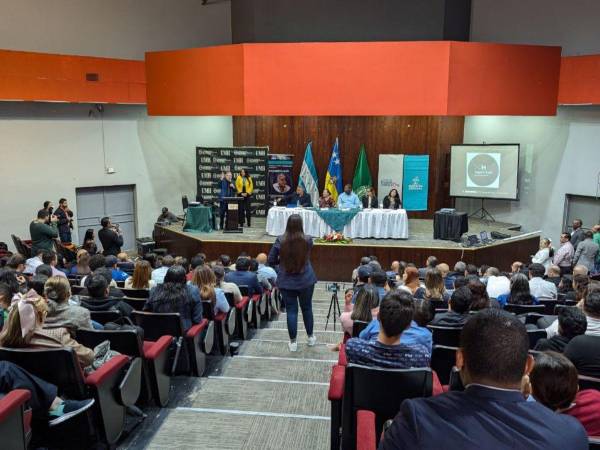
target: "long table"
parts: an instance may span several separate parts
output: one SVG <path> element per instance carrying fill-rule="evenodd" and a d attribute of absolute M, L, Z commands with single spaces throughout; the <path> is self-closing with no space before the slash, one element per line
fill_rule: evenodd
<path fill-rule="evenodd" d="M 366 209 L 360 211 L 343 229 L 344 236 L 351 238 L 381 238 L 408 239 L 408 218 L 405 210 L 377 209 Z M 302 217 L 305 233 L 314 237 L 321 237 L 334 231 L 319 216 L 313 209 L 278 207 L 271 207 L 268 212 L 266 229 L 267 235 L 278 236 L 284 233 L 288 218 L 291 214 L 298 214 Z"/>

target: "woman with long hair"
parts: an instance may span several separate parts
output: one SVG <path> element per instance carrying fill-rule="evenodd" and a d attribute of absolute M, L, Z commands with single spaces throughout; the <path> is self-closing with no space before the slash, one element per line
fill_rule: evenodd
<path fill-rule="evenodd" d="M 422 286 L 419 279 L 419 273 L 417 268 L 413 266 L 408 266 L 405 270 L 402 277 L 403 284 L 398 288 L 408 292 L 412 295 L 415 295 L 416 291 Z"/>
<path fill-rule="evenodd" d="M 418 288 L 414 294 L 415 298 L 425 298 L 431 300 L 442 300 L 446 302 L 450 299 L 450 296 L 446 290 L 444 280 L 441 271 L 436 268 L 427 270 L 425 277 L 425 288 Z"/>
<path fill-rule="evenodd" d="M 224 293 L 222 289 L 216 287 L 217 281 L 214 273 L 208 265 L 200 265 L 194 271 L 191 283 L 197 286 L 200 292 L 200 297 L 203 302 L 210 302 L 212 306 L 214 314 L 223 313 L 227 313 L 230 308 Z"/>
<path fill-rule="evenodd" d="M 156 286 L 156 282 L 151 279 L 152 267 L 149 261 L 145 260 L 137 260 L 134 267 L 134 272 L 132 276 L 128 277 L 125 281 L 124 287 L 127 289 L 151 289 Z"/>
<path fill-rule="evenodd" d="M 71 267 L 70 274 L 75 275 L 87 275 L 92 272 L 89 266 L 90 258 L 89 253 L 85 249 L 81 249 L 77 251 L 76 258 L 76 264 Z"/>
<path fill-rule="evenodd" d="M 470 311 L 478 311 L 492 306 L 489 296 L 487 292 L 486 285 L 479 280 L 470 280 L 467 285 L 471 292 L 471 298 Z"/>
<path fill-rule="evenodd" d="M 579 303 L 586 298 L 588 293 L 590 280 L 588 276 L 582 275 L 577 273 L 572 280 L 572 284 L 575 294 L 575 301 Z"/>
<path fill-rule="evenodd" d="M 507 304 L 525 305 L 538 304 L 537 298 L 530 293 L 529 280 L 523 273 L 517 273 L 512 276 L 510 284 L 510 293 L 498 296 L 497 301 L 503 306 Z"/>
<path fill-rule="evenodd" d="M 319 199 L 319 208 L 331 208 L 335 207 L 335 202 L 329 190 L 328 189 L 324 189 L 322 195 Z"/>
<path fill-rule="evenodd" d="M 75 350 L 79 363 L 82 368 L 89 366 L 94 362 L 94 351 L 80 344 L 72 338 L 67 329 L 63 327 L 47 329 L 43 328 L 48 310 L 46 300 L 38 295 L 35 291 L 31 290 L 25 294 L 16 294 L 13 298 L 8 318 L 0 335 L 0 346 L 11 348 L 54 348 L 71 347 Z"/>
<path fill-rule="evenodd" d="M 244 217 L 246 218 L 247 226 L 251 227 L 251 205 L 250 200 L 254 189 L 253 181 L 246 169 L 241 169 L 239 174 L 236 179 L 235 183 L 237 194 L 238 196 L 244 198 L 241 203 L 240 220 L 242 226 L 244 222 Z"/>
<path fill-rule="evenodd" d="M 308 345 L 313 347 L 316 343 L 316 338 L 313 334 L 313 323 L 312 300 L 314 289 L 317 279 L 310 261 L 310 252 L 313 245 L 312 237 L 304 235 L 302 217 L 296 213 L 288 218 L 286 229 L 283 235 L 277 238 L 269 254 L 268 262 L 271 267 L 278 267 L 277 285 L 282 295 L 283 300 L 286 306 L 288 332 L 290 339 L 288 346 L 291 352 L 297 351 L 297 328 L 298 302 L 302 311 L 303 320 L 308 337 Z"/>
<path fill-rule="evenodd" d="M 388 209 L 398 209 L 402 207 L 402 203 L 399 196 L 398 191 L 395 189 L 391 189 L 388 194 L 388 195 L 384 197 L 383 202 L 383 208 Z"/>
<path fill-rule="evenodd" d="M 186 331 L 193 325 L 200 323 L 202 320 L 202 305 L 199 299 L 195 299 L 191 289 L 187 285 L 186 272 L 184 268 L 175 264 L 169 268 L 165 276 L 163 283 L 158 285 L 150 291 L 149 299 L 144 306 L 144 311 L 163 313 L 179 313 L 183 324 L 184 331 Z"/>
<path fill-rule="evenodd" d="M 95 234 L 94 229 L 90 228 L 86 230 L 86 231 L 83 243 L 82 248 L 83 249 L 87 251 L 89 255 L 93 255 L 97 253 L 97 246 L 95 242 Z"/>
<path fill-rule="evenodd" d="M 343 312 L 340 316 L 340 322 L 342 325 L 344 333 L 345 332 L 351 336 L 354 322 L 355 321 L 369 322 L 377 317 L 379 309 L 379 294 L 374 288 L 368 285 L 366 285 L 358 291 L 354 306 L 351 312 Z"/>

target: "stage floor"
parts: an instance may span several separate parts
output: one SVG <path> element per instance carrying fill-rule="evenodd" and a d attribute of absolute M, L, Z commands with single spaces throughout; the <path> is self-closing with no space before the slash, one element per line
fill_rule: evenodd
<path fill-rule="evenodd" d="M 401 247 L 457 249 L 463 248 L 460 243 L 445 240 L 433 239 L 433 219 L 409 219 L 409 239 L 363 239 L 357 238 L 349 245 L 368 246 Z M 203 233 L 183 232 L 181 223 L 165 226 L 166 229 L 206 242 L 217 242 L 274 243 L 275 237 L 266 234 L 266 218 L 252 218 L 252 228 L 244 227 L 244 233 L 224 233 L 220 231 L 214 231 L 210 233 Z M 499 222 L 487 222 L 471 218 L 469 222 L 469 233 L 478 235 L 482 231 L 497 231 L 515 237 L 531 235 L 520 231 L 513 231 L 508 228 L 518 227 L 518 225 Z"/>

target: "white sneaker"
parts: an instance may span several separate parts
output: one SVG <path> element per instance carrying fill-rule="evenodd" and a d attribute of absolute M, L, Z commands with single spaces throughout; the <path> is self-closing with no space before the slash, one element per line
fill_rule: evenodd
<path fill-rule="evenodd" d="M 296 341 L 290 341 L 288 344 L 289 351 L 292 352 L 296 352 L 298 347 L 298 345 Z"/>
<path fill-rule="evenodd" d="M 316 336 L 312 335 L 313 336 L 309 336 L 307 341 L 307 345 L 312 347 L 313 346 L 316 344 L 317 340 Z"/>

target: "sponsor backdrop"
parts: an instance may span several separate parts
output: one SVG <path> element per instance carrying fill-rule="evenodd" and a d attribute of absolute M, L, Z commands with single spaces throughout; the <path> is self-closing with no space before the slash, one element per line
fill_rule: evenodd
<path fill-rule="evenodd" d="M 427 210 L 428 194 L 429 155 L 405 155 L 403 162 L 403 187 L 402 196 L 404 209 L 408 211 L 423 211 Z"/>
<path fill-rule="evenodd" d="M 218 202 L 220 188 L 219 184 L 223 171 L 232 170 L 234 182 L 241 169 L 246 169 L 253 179 L 254 189 L 251 203 L 254 210 L 254 216 L 266 216 L 267 197 L 266 192 L 268 147 L 240 147 L 218 148 L 196 147 L 197 163 L 197 190 L 206 201 Z"/>
<path fill-rule="evenodd" d="M 379 154 L 379 168 L 377 192 L 378 199 L 381 205 L 385 196 L 393 189 L 397 190 L 400 198 L 402 198 L 404 158 L 404 155 L 392 154 Z"/>
<path fill-rule="evenodd" d="M 268 175 L 267 180 L 269 196 L 269 203 L 276 199 L 293 192 L 295 190 L 292 179 L 293 155 L 289 154 L 268 154 Z"/>

